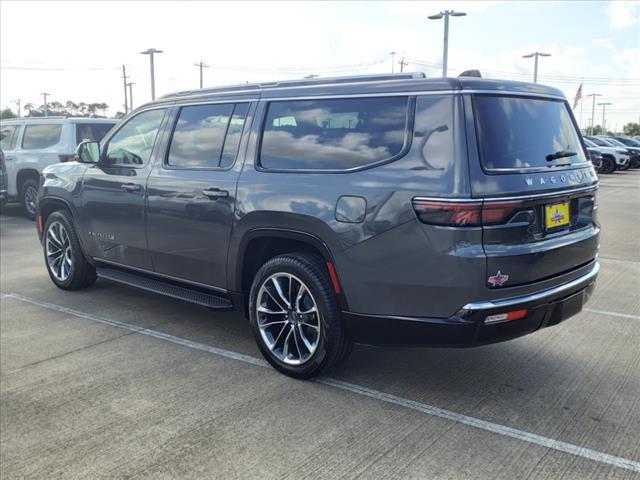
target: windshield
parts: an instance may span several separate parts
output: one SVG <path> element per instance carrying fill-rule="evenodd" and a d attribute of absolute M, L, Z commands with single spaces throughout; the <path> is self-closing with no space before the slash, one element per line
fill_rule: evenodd
<path fill-rule="evenodd" d="M 615 139 L 619 141 L 627 146 L 634 147 L 640 147 L 640 142 L 630 138 L 619 138 L 621 137 Z"/>
<path fill-rule="evenodd" d="M 558 100 L 523 97 L 488 95 L 475 95 L 473 100 L 481 161 L 486 170 L 510 170 L 533 169 L 571 165 L 587 162 L 580 140 L 579 135 L 568 110 L 566 102 Z"/>
<path fill-rule="evenodd" d="M 614 146 L 619 147 L 625 147 L 625 144 L 613 138 L 605 138 L 606 141 Z"/>
<path fill-rule="evenodd" d="M 594 137 L 589 137 L 589 140 L 593 143 L 599 146 L 608 147 L 612 147 L 612 145 L 600 138 Z"/>

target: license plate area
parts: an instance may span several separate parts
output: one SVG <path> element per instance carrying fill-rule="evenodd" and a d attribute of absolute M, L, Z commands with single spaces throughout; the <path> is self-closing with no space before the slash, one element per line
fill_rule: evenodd
<path fill-rule="evenodd" d="M 550 232 L 557 231 L 570 226 L 570 209 L 569 202 L 560 202 L 546 205 L 544 208 L 545 214 L 544 218 L 545 220 L 545 231 Z"/>

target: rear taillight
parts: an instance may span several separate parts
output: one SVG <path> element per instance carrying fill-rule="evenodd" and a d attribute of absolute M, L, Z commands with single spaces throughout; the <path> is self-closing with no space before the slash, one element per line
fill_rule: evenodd
<path fill-rule="evenodd" d="M 419 199 L 413 199 L 412 203 L 414 210 L 421 222 L 429 224 L 447 226 L 481 226 L 481 212 L 482 202 L 473 201 L 469 202 L 442 201 Z"/>
<path fill-rule="evenodd" d="M 64 163 L 64 162 L 73 161 L 75 160 L 75 155 L 73 154 L 69 154 L 65 155 L 58 155 L 59 159 L 59 162 Z"/>
<path fill-rule="evenodd" d="M 411 201 L 414 209 L 420 221 L 428 224 L 446 226 L 467 227 L 502 224 L 508 221 L 518 209 L 522 208 L 522 202 L 499 202 L 477 201 L 446 201 L 415 198 Z"/>

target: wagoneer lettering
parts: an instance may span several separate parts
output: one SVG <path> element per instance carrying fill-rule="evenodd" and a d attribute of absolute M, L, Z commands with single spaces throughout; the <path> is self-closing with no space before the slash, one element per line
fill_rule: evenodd
<path fill-rule="evenodd" d="M 399 74 L 240 85 L 168 95 L 135 110 L 99 142 L 81 142 L 74 161 L 47 167 L 37 199 L 39 232 L 48 273 L 57 287 L 73 290 L 89 287 L 98 277 L 195 303 L 215 310 L 236 309 L 246 312 L 256 341 L 265 358 L 281 372 L 299 378 L 309 378 L 337 365 L 348 356 L 352 343 L 469 347 L 518 337 L 558 323 L 580 310 L 593 290 L 598 270 L 597 258 L 599 227 L 595 217 L 597 181 L 569 106 L 560 91 L 542 85 L 472 78 L 425 79 L 421 74 Z"/>

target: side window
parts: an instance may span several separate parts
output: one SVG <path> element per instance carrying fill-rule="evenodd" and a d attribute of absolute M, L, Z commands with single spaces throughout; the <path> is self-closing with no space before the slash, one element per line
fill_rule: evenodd
<path fill-rule="evenodd" d="M 389 159 L 399 154 L 405 146 L 409 101 L 408 97 L 356 98 L 273 102 L 269 105 L 261 144 L 260 163 L 263 168 L 294 170 L 304 169 L 325 170 L 344 170 L 368 165 Z"/>
<path fill-rule="evenodd" d="M 167 160 L 169 166 L 181 168 L 211 168 L 226 167 L 234 163 L 248 108 L 248 104 L 212 104 L 210 105 L 186 106 L 181 109 L 177 123 L 174 130 Z"/>
<path fill-rule="evenodd" d="M 76 143 L 77 145 L 83 141 L 87 140 L 100 142 L 102 139 L 114 125 L 110 123 L 97 123 L 93 124 L 89 123 L 76 123 Z"/>
<path fill-rule="evenodd" d="M 28 125 L 25 127 L 25 131 L 22 142 L 22 149 L 42 149 L 54 146 L 59 142 L 62 129 L 62 124 L 41 124 L 39 125 Z"/>
<path fill-rule="evenodd" d="M 143 112 L 129 120 L 109 141 L 105 154 L 106 164 L 110 166 L 115 166 L 140 167 L 146 165 L 149 161 L 158 132 L 165 114 L 164 109 Z"/>
<path fill-rule="evenodd" d="M 19 126 L 15 125 L 5 125 L 0 127 L 0 149 L 5 150 L 14 150 L 17 139 L 19 128 Z"/>

